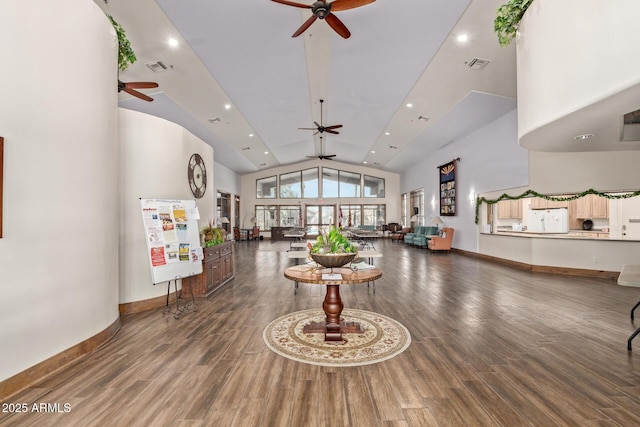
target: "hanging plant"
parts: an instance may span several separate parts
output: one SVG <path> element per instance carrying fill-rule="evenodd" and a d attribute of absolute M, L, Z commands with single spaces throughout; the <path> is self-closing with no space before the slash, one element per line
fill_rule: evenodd
<path fill-rule="evenodd" d="M 562 196 L 558 197 L 554 196 L 548 196 L 537 192 L 533 190 L 528 190 L 518 196 L 510 196 L 505 193 L 496 199 L 491 200 L 483 197 L 476 197 L 475 218 L 475 223 L 478 224 L 480 207 L 481 203 L 494 204 L 504 200 L 518 200 L 527 197 L 537 197 L 548 201 L 561 202 L 576 200 L 589 194 L 592 194 L 612 200 L 617 199 L 626 199 L 640 196 L 640 191 L 636 191 L 622 194 L 609 194 L 597 191 L 593 189 L 589 189 L 581 193 L 570 196 Z"/>
<path fill-rule="evenodd" d="M 115 21 L 111 15 L 107 15 L 115 30 L 118 38 L 119 49 L 118 54 L 118 68 L 122 71 L 126 69 L 130 64 L 134 63 L 137 59 L 128 39 L 125 34 L 125 30 L 123 29 L 122 25 Z"/>
<path fill-rule="evenodd" d="M 515 36 L 521 19 L 533 0 L 510 0 L 497 9 L 497 16 L 494 21 L 494 30 L 498 37 L 499 44 L 502 46 L 507 46 Z"/>

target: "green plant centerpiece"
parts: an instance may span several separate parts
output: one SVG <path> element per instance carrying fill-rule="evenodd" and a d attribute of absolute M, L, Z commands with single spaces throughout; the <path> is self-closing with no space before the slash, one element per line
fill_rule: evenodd
<path fill-rule="evenodd" d="M 204 247 L 207 248 L 224 243 L 226 234 L 224 230 L 213 226 L 213 224 L 208 224 L 207 226 L 200 230 L 200 234 L 204 237 Z"/>
<path fill-rule="evenodd" d="M 502 46 L 507 46 L 516 35 L 520 21 L 533 0 L 510 0 L 497 9 L 497 15 L 494 21 L 494 30 L 498 37 L 499 44 Z"/>
<path fill-rule="evenodd" d="M 313 244 L 308 243 L 310 257 L 317 263 L 327 268 L 341 267 L 351 262 L 357 255 L 357 248 L 341 233 L 340 229 L 331 226 L 330 231 L 325 235 L 320 234 Z"/>

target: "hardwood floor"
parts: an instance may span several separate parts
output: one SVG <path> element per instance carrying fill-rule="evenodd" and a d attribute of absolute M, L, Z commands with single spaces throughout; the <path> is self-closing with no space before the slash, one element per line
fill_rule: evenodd
<path fill-rule="evenodd" d="M 383 269 L 383 278 L 376 282 L 376 293 L 363 284 L 342 288 L 344 306 L 378 312 L 402 322 L 412 334 L 412 343 L 405 352 L 386 362 L 359 367 L 332 368 L 307 365 L 286 359 L 266 349 L 261 336 L 264 327 L 275 318 L 289 312 L 321 306 L 325 290 L 319 286 L 301 284 L 296 296 L 291 282 L 283 278 L 283 269 L 292 263 L 282 252 L 288 248 L 287 242 L 243 242 L 236 245 L 236 278 L 206 300 L 199 301 L 199 310 L 177 320 L 158 309 L 143 313 L 122 316 L 122 330 L 105 346 L 3 403 L 28 403 L 28 413 L 0 413 L 0 426 L 449 426 L 640 426 L 640 339 L 635 353 L 626 352 L 626 340 L 635 328 L 629 317 L 629 310 L 640 298 L 639 290 L 616 285 L 614 280 L 531 273 L 457 254 L 434 254 L 387 240 L 375 242 L 385 255 L 374 262 Z M 70 412 L 31 412 L 34 404 L 70 404 Z"/>

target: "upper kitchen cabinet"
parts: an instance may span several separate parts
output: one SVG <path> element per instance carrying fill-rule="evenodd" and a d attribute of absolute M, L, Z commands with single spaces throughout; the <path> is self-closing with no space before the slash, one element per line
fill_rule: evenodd
<path fill-rule="evenodd" d="M 557 201 L 547 200 L 542 198 L 536 197 L 532 197 L 531 202 L 530 209 L 540 209 L 563 208 L 567 208 L 570 202 L 566 201 Z M 556 196 L 559 197 L 568 197 L 566 196 Z"/>
<path fill-rule="evenodd" d="M 593 194 L 589 194 L 576 200 L 576 217 L 582 219 L 588 219 L 593 218 L 600 219 L 604 219 L 608 218 L 608 205 L 609 201 L 607 198 L 598 196 Z"/>
<path fill-rule="evenodd" d="M 523 217 L 522 200 L 520 199 L 518 200 L 503 200 L 497 203 L 498 213 L 498 219 L 520 219 Z"/>

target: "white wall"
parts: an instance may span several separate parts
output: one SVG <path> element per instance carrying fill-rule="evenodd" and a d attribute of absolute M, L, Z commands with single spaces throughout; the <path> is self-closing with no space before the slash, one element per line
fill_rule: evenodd
<path fill-rule="evenodd" d="M 516 41 L 517 47 L 519 134 L 520 145 L 531 149 L 545 151 L 569 151 L 624 150 L 626 144 L 619 143 L 621 116 L 638 108 L 638 98 L 640 94 L 640 56 L 633 54 L 637 49 L 634 36 L 640 10 L 640 2 L 633 0 L 604 1 L 600 0 L 536 0 L 531 4 L 521 23 Z M 573 137 L 587 133 L 593 134 L 589 140 L 577 142 Z"/>
<path fill-rule="evenodd" d="M 199 229 L 203 227 L 208 221 L 213 219 L 216 192 L 213 183 L 214 171 L 213 148 L 178 125 L 160 118 L 131 110 L 120 109 L 120 197 L 122 209 L 122 215 L 120 235 L 120 304 L 166 295 L 167 291 L 166 284 L 153 285 L 147 251 L 139 202 L 139 198 L 180 199 L 194 199 L 187 181 L 187 164 L 192 154 L 197 153 L 201 155 L 205 162 L 207 174 L 207 187 L 204 197 L 196 200 L 200 213 Z"/>
<path fill-rule="evenodd" d="M 118 319 L 118 237 L 119 223 L 117 118 L 117 41 L 114 30 L 105 15 L 92 1 L 81 0 L 37 1 L 39 0 L 0 1 L 0 36 L 3 65 L 0 69 L 0 135 L 5 136 L 3 237 L 0 241 L 0 266 L 3 304 L 0 313 L 0 382 L 101 332 Z"/>
<path fill-rule="evenodd" d="M 240 219 L 241 223 L 246 213 L 255 213 L 255 205 L 296 204 L 299 200 L 303 205 L 310 204 L 322 204 L 326 205 L 341 204 L 386 204 L 386 215 L 385 222 L 400 222 L 400 179 L 398 174 L 362 166 L 343 163 L 336 161 L 323 161 L 318 159 L 269 169 L 242 176 L 241 181 L 241 211 Z M 256 180 L 262 178 L 299 170 L 322 166 L 330 168 L 379 177 L 385 179 L 385 198 L 321 198 L 323 202 L 319 203 L 319 199 L 256 199 Z"/>
<path fill-rule="evenodd" d="M 234 220 L 235 216 L 235 203 L 232 201 L 235 200 L 235 196 L 240 196 L 241 188 L 241 179 L 240 175 L 223 165 L 215 161 L 214 166 L 215 170 L 214 179 L 214 184 L 216 191 L 220 191 L 231 194 L 232 199 L 230 216 L 229 219 L 231 223 L 230 226 L 232 227 L 236 225 Z M 239 203 L 243 204 L 242 196 Z M 242 219 L 238 213 L 239 220 Z M 228 229 L 232 231 L 232 228 Z"/>
<path fill-rule="evenodd" d="M 575 153 L 557 153 L 535 152 L 530 153 L 531 188 L 541 193 L 557 194 L 568 193 L 580 193 L 591 188 L 603 192 L 609 191 L 636 190 L 640 189 L 640 151 Z"/>
<path fill-rule="evenodd" d="M 456 183 L 458 196 L 457 205 L 458 214 L 454 216 L 443 216 L 444 226 L 455 228 L 452 246 L 459 249 L 476 252 L 478 248 L 478 234 L 475 222 L 475 203 L 469 201 L 470 192 L 476 194 L 528 185 L 528 152 L 517 144 L 517 112 L 514 110 L 479 130 L 459 139 L 430 155 L 403 174 L 401 178 L 401 192 L 403 193 L 420 188 L 424 188 L 425 200 L 425 224 L 429 225 L 434 216 L 439 216 L 439 181 L 438 166 L 459 157 L 460 161 L 457 165 Z"/>

